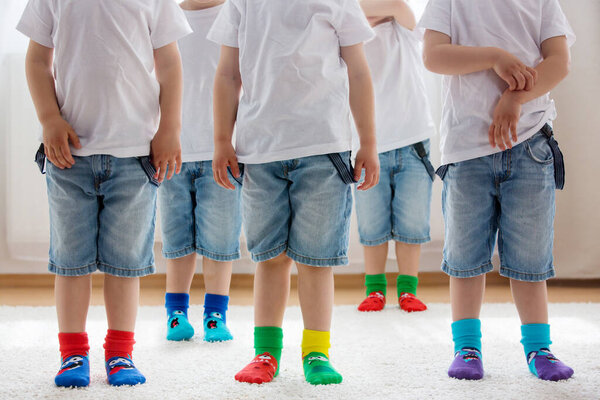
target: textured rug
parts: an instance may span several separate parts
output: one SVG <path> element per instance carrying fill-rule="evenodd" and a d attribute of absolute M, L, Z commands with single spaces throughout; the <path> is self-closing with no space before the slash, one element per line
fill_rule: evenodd
<path fill-rule="evenodd" d="M 483 311 L 483 357 L 486 374 L 482 382 L 468 382 L 449 379 L 445 372 L 452 358 L 450 335 L 450 307 L 446 304 L 430 304 L 427 312 L 408 315 L 391 306 L 379 313 L 358 313 L 353 306 L 337 306 L 334 313 L 331 356 L 335 367 L 344 375 L 344 382 L 338 386 L 316 387 L 304 383 L 299 348 L 302 329 L 300 310 L 296 306 L 287 310 L 284 325 L 284 347 L 280 374 L 272 383 L 258 386 L 235 382 L 232 376 L 252 358 L 252 307 L 231 306 L 228 315 L 229 325 L 235 338 L 231 343 L 206 344 L 198 334 L 193 341 L 181 343 L 168 342 L 164 339 L 165 323 L 164 309 L 160 307 L 141 307 L 138 319 L 134 360 L 147 379 L 147 384 L 131 388 L 113 388 L 106 383 L 102 357 L 102 343 L 106 328 L 104 308 L 91 307 L 88 326 L 91 347 L 92 384 L 88 389 L 57 389 L 52 381 L 59 364 L 55 309 L 48 307 L 0 307 L 0 399 L 7 399 L 222 399 L 395 399 L 600 399 L 600 303 L 589 304 L 552 304 L 550 308 L 555 354 L 575 369 L 575 376 L 570 381 L 554 383 L 539 381 L 529 373 L 522 350 L 517 312 L 512 304 L 485 304 Z M 201 306 L 193 306 L 190 312 L 191 318 L 200 332 Z"/>

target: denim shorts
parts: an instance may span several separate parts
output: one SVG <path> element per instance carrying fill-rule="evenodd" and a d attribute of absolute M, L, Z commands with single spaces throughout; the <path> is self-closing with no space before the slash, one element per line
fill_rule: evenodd
<path fill-rule="evenodd" d="M 122 277 L 139 277 L 154 273 L 154 260 L 153 251 L 157 187 L 158 183 L 152 179 L 154 170 L 147 157 L 118 158 L 106 155 L 94 155 L 85 157 L 73 157 L 76 163 L 69 169 L 61 169 L 46 161 L 46 175 L 50 217 L 50 236 L 49 271 L 62 276 L 80 276 L 89 274 L 97 270 L 112 275 Z"/>
<path fill-rule="evenodd" d="M 432 180 L 425 166 L 412 145 L 379 154 L 380 166 L 380 180 L 376 186 L 366 191 L 355 190 L 356 208 L 360 241 L 364 246 L 376 246 L 391 240 L 412 244 L 421 244 L 429 241 L 430 226 L 429 222 L 432 187 Z M 429 146 L 429 139 L 423 144 L 428 152 Z"/>
<path fill-rule="evenodd" d="M 159 190 L 159 201 L 163 246 L 162 252 L 165 258 L 172 259 L 195 253 L 216 261 L 230 261 L 240 258 L 239 244 L 241 229 L 241 177 L 236 179 L 229 175 L 230 182 L 235 186 L 235 190 L 224 189 L 214 181 L 211 161 L 200 161 L 198 162 L 183 162 L 180 174 L 174 175 L 172 179 L 164 181 Z M 240 169 L 243 175 L 243 164 Z"/>
<path fill-rule="evenodd" d="M 498 248 L 501 263 L 500 274 L 506 277 L 523 281 L 542 281 L 555 276 L 552 253 L 554 229 L 553 224 L 555 209 L 555 186 L 553 156 L 547 138 L 539 132 L 527 140 L 511 149 L 490 155 L 449 165 L 443 179 L 444 183 L 442 198 L 445 226 L 445 238 L 443 271 L 454 277 L 464 278 L 477 276 L 493 270 L 491 259 L 497 236 Z"/>
<path fill-rule="evenodd" d="M 331 266 L 348 264 L 347 254 L 349 237 L 349 228 L 352 205 L 351 186 L 344 183 L 335 166 L 326 154 L 260 164 L 246 164 L 243 188 L 243 217 L 248 247 L 254 262 L 267 261 L 286 251 L 287 256 L 299 263 L 311 266 Z M 342 159 L 349 164 L 349 152 L 341 153 Z"/>

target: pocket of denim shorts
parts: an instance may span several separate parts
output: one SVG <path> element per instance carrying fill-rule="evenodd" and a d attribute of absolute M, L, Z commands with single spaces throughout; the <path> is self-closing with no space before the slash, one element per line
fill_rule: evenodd
<path fill-rule="evenodd" d="M 160 186 L 160 185 L 159 181 L 153 176 L 156 174 L 156 170 L 152 164 L 149 157 L 148 156 L 144 156 L 142 157 L 138 157 L 138 159 L 140 163 L 150 182 L 151 183 L 158 187 Z"/>
<path fill-rule="evenodd" d="M 553 155 L 552 150 L 550 146 L 546 137 L 540 134 L 537 134 L 526 141 L 525 142 L 525 147 L 530 158 L 537 163 L 545 165 L 553 163 Z"/>
<path fill-rule="evenodd" d="M 235 181 L 241 185 L 243 184 L 244 170 L 244 164 L 240 163 L 238 163 L 238 167 L 240 172 L 240 176 L 237 178 L 235 177 L 231 171 L 231 170 L 228 166 L 227 169 L 229 174 Z"/>

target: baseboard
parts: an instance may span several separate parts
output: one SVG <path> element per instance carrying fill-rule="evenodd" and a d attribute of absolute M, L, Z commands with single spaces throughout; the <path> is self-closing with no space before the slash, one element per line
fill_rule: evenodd
<path fill-rule="evenodd" d="M 0 274 L 0 288 L 35 288 L 54 287 L 54 275 L 48 274 Z M 340 289 L 361 287 L 364 283 L 364 274 L 337 274 L 335 278 L 335 287 Z M 423 286 L 447 286 L 449 281 L 448 276 L 441 272 L 424 272 L 419 274 L 419 284 Z M 552 279 L 548 281 L 548 286 L 579 287 L 600 287 L 600 279 L 581 280 L 571 279 Z M 232 274 L 231 288 L 251 289 L 253 285 L 253 274 Z M 155 274 L 141 278 L 141 288 L 165 287 L 166 279 L 166 274 Z M 508 285 L 508 280 L 494 271 L 487 274 L 486 279 L 488 285 Z M 102 274 L 93 274 L 92 279 L 93 287 L 101 287 L 103 282 Z M 196 274 L 192 286 L 202 288 L 204 287 L 203 274 Z M 386 273 L 388 284 L 394 286 L 397 273 Z M 297 287 L 297 275 L 292 275 L 291 280 L 292 287 Z"/>

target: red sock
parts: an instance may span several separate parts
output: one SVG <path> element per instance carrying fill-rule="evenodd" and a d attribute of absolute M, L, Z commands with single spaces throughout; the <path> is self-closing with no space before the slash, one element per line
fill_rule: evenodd
<path fill-rule="evenodd" d="M 104 344 L 105 354 L 105 361 L 107 361 L 113 357 L 119 357 L 130 358 L 133 350 L 133 346 L 135 343 L 134 336 L 134 332 L 122 331 L 108 329 Z"/>
<path fill-rule="evenodd" d="M 376 291 L 369 294 L 367 298 L 358 306 L 358 310 L 364 312 L 376 311 L 380 311 L 384 309 L 386 303 L 386 299 L 382 291 Z"/>
<path fill-rule="evenodd" d="M 83 356 L 87 356 L 90 348 L 88 341 L 88 336 L 86 332 L 81 332 L 77 333 L 59 333 L 58 335 L 61 357 L 63 361 L 68 357 L 76 355 Z"/>

